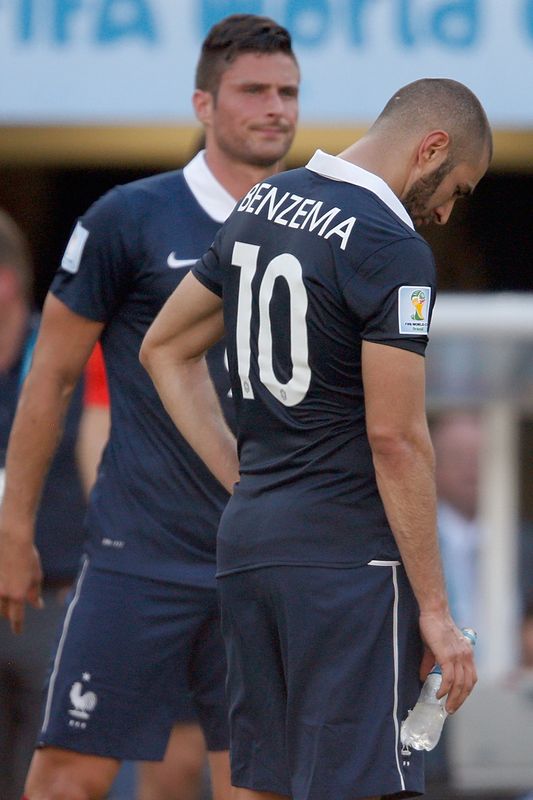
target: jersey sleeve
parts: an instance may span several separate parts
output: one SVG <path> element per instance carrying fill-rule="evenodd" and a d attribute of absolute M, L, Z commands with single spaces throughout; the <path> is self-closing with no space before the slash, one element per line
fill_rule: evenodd
<path fill-rule="evenodd" d="M 102 350 L 99 341 L 95 346 L 86 365 L 84 373 L 84 392 L 83 403 L 85 407 L 109 407 L 110 402 L 105 367 Z"/>
<path fill-rule="evenodd" d="M 429 329 L 436 291 L 436 273 L 434 260 L 428 245 L 423 240 L 412 237 L 393 242 L 371 255 L 350 274 L 343 287 L 344 298 L 359 324 L 362 339 L 406 349 L 423 355 L 427 346 Z"/>
<path fill-rule="evenodd" d="M 223 281 L 222 270 L 220 264 L 219 251 L 221 236 L 220 232 L 209 249 L 193 268 L 192 272 L 197 279 L 209 290 L 220 297 L 222 297 L 223 291 Z"/>
<path fill-rule="evenodd" d="M 109 192 L 92 205 L 86 213 L 78 219 L 66 248 L 61 264 L 52 282 L 50 291 L 76 313 L 96 321 L 105 322 L 109 320 L 125 295 L 136 261 L 130 254 L 135 245 L 136 227 L 130 219 L 131 215 L 122 190 L 119 186 Z"/>

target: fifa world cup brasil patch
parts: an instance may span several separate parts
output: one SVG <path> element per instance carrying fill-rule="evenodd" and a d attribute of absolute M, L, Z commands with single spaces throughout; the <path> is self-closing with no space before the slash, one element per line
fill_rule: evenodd
<path fill-rule="evenodd" d="M 61 267 L 74 275 L 78 270 L 81 258 L 87 239 L 89 235 L 89 231 L 78 221 L 72 233 L 61 262 Z"/>
<path fill-rule="evenodd" d="M 399 333 L 411 335 L 426 335 L 428 332 L 428 318 L 430 306 L 431 288 L 423 286 L 402 286 L 398 290 Z"/>

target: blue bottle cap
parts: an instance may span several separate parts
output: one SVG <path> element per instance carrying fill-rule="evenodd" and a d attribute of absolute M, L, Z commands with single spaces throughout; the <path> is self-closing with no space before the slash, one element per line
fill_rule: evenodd
<path fill-rule="evenodd" d="M 464 637 L 468 639 L 471 643 L 474 647 L 477 641 L 477 635 L 476 631 L 471 628 L 462 628 L 461 631 Z"/>

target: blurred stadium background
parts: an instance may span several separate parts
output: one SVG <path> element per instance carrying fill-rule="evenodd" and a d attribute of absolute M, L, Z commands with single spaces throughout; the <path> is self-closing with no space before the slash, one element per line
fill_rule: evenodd
<path fill-rule="evenodd" d="M 36 300 L 41 303 L 76 216 L 111 185 L 184 164 L 196 147 L 201 132 L 192 115 L 190 99 L 199 44 L 210 26 L 227 13 L 247 12 L 271 15 L 291 30 L 303 75 L 300 129 L 286 166 L 303 165 L 317 146 L 334 154 L 356 138 L 397 87 L 422 76 L 447 76 L 466 82 L 483 101 L 495 130 L 495 157 L 489 173 L 468 203 L 458 205 L 449 225 L 425 231 L 437 257 L 441 294 L 435 311 L 432 342 L 428 357 L 428 401 L 430 414 L 458 406 L 482 409 L 486 435 L 481 491 L 483 520 L 482 587 L 490 623 L 490 639 L 484 651 L 481 686 L 462 713 L 449 723 L 449 779 L 429 790 L 432 798 L 525 798 L 533 789 L 533 678 L 510 690 L 508 677 L 517 671 L 519 646 L 514 601 L 519 569 L 519 535 L 533 538 L 527 531 L 533 512 L 533 0 L 226 0 L 0 0 L 0 205 L 11 213 L 29 236 L 36 267 Z"/>

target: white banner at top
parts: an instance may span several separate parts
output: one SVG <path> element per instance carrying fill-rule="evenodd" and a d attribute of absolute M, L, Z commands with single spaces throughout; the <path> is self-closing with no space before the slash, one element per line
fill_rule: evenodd
<path fill-rule="evenodd" d="M 190 101 L 200 44 L 210 26 L 228 13 L 245 12 L 269 15 L 289 28 L 302 70 L 302 122 L 321 125 L 371 122 L 397 87 L 423 76 L 448 76 L 468 84 L 483 102 L 493 125 L 503 128 L 533 128 L 533 0 L 239 0 L 0 0 L 0 124 L 42 124 L 187 123 L 193 120 Z"/>

